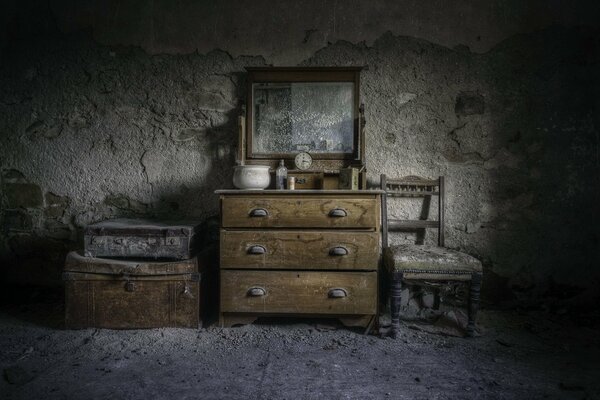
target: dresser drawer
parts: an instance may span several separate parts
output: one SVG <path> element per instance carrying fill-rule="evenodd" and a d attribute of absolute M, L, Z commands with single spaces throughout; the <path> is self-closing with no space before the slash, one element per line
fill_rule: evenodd
<path fill-rule="evenodd" d="M 281 271 L 221 270 L 221 297 L 220 302 L 221 312 L 246 313 L 335 314 L 359 314 L 363 315 L 376 313 L 377 293 L 377 272 L 325 272 Z"/>
<path fill-rule="evenodd" d="M 282 195 L 278 196 L 226 196 L 222 198 L 222 227 L 227 228 L 321 228 L 376 229 L 379 224 L 379 204 L 376 196 L 329 196 L 307 195 Z"/>
<path fill-rule="evenodd" d="M 377 266 L 379 255 L 379 236 L 378 232 L 338 231 L 236 231 L 222 230 L 220 246 L 221 250 L 220 264 L 222 268 L 287 269 L 350 270 L 374 270 Z"/>

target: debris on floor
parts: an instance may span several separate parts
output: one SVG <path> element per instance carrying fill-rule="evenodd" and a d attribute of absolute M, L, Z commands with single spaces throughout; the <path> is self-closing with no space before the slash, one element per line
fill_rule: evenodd
<path fill-rule="evenodd" d="M 63 330 L 62 314 L 54 303 L 0 307 L 0 349 L 0 369 L 5 375 L 0 381 L 1 400 L 34 399 L 87 399 L 92 398 L 163 399 L 182 398 L 225 399 L 482 399 L 591 399 L 600 398 L 600 337 L 597 324 L 583 326 L 545 318 L 541 313 L 485 310 L 480 313 L 479 324 L 486 328 L 483 336 L 468 339 L 411 329 L 410 322 L 403 322 L 397 339 L 362 334 L 362 330 L 340 327 L 334 320 L 272 319 L 234 328 L 209 327 L 200 329 L 105 330 L 101 329 Z M 462 319 L 459 313 L 447 317 L 451 325 Z M 534 334 L 530 326 L 540 327 Z"/>

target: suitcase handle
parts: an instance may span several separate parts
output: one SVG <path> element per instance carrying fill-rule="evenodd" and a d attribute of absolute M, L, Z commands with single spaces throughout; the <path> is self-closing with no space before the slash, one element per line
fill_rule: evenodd
<path fill-rule="evenodd" d="M 347 214 L 346 210 L 339 208 L 335 208 L 330 211 L 328 215 L 331 217 L 337 218 L 346 217 L 347 215 Z"/>
<path fill-rule="evenodd" d="M 346 290 L 342 288 L 332 288 L 328 293 L 328 297 L 331 298 L 344 298 L 348 295 Z"/>
<path fill-rule="evenodd" d="M 252 210 L 251 210 L 249 214 L 250 217 L 266 217 L 268 216 L 268 212 L 266 209 L 262 208 L 257 208 Z"/>
<path fill-rule="evenodd" d="M 260 245 L 253 245 L 247 250 L 248 254 L 259 255 L 264 254 L 266 253 L 266 249 L 264 246 Z"/>
<path fill-rule="evenodd" d="M 250 297 L 259 297 L 264 296 L 266 295 L 266 291 L 264 288 L 260 287 L 253 287 L 249 289 L 248 288 L 247 295 Z"/>
<path fill-rule="evenodd" d="M 348 255 L 349 253 L 348 249 L 342 246 L 337 246 L 330 249 L 329 254 L 331 256 L 341 256 Z"/>

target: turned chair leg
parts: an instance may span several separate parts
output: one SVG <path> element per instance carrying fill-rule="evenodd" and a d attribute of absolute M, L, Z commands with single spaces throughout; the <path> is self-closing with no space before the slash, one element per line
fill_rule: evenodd
<path fill-rule="evenodd" d="M 482 277 L 482 273 L 476 273 L 472 275 L 470 287 L 469 299 L 468 310 L 468 315 L 467 336 L 472 338 L 475 334 L 475 324 L 480 301 L 480 294 Z"/>
<path fill-rule="evenodd" d="M 390 295 L 391 321 L 391 335 L 394 339 L 397 337 L 400 329 L 400 309 L 401 305 L 402 283 L 402 273 L 394 272 L 392 279 L 392 283 Z"/>

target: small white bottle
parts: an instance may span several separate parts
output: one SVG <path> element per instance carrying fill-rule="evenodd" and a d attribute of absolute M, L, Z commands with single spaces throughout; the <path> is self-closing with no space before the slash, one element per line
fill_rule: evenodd
<path fill-rule="evenodd" d="M 279 164 L 278 168 L 276 170 L 276 189 L 285 189 L 285 183 L 287 179 L 287 169 L 284 164 L 284 160 L 282 159 Z"/>

